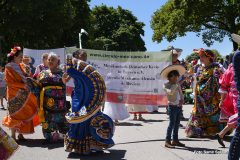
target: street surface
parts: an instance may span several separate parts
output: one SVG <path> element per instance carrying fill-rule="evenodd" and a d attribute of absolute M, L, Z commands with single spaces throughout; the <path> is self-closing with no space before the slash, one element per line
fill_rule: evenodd
<path fill-rule="evenodd" d="M 222 148 L 218 143 L 217 140 L 204 138 L 186 138 L 183 127 L 179 129 L 179 137 L 180 141 L 187 145 L 183 148 L 179 147 L 174 149 L 169 149 L 164 147 L 167 126 L 169 122 L 168 117 L 165 113 L 165 108 L 160 108 L 159 113 L 147 114 L 142 116 L 147 120 L 143 122 L 130 120 L 133 116 L 126 120 L 121 122 L 116 126 L 114 138 L 116 145 L 108 150 L 105 150 L 103 154 L 93 154 L 89 156 L 79 156 L 70 154 L 64 151 L 63 142 L 61 143 L 46 145 L 42 145 L 43 139 L 41 130 L 41 126 L 35 127 L 35 133 L 31 135 L 24 135 L 29 141 L 20 143 L 20 147 L 10 159 L 13 160 L 64 160 L 69 159 L 92 160 L 208 160 L 212 159 L 219 160 L 226 160 L 229 147 L 229 142 L 233 135 L 227 137 L 225 142 L 226 148 Z M 192 105 L 184 105 L 184 117 L 189 117 Z M 0 113 L 0 119 L 2 119 L 8 112 L 1 110 Z M 10 133 L 10 130 L 1 125 L 6 132 Z M 182 121 L 181 124 L 186 125 L 187 121 Z"/>

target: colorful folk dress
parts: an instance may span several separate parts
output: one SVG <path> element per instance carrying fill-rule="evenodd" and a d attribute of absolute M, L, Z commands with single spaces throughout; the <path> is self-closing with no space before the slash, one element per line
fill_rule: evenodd
<path fill-rule="evenodd" d="M 0 160 L 6 160 L 18 149 L 18 145 L 13 138 L 11 138 L 0 126 Z"/>
<path fill-rule="evenodd" d="M 72 107 L 71 111 L 65 116 L 70 124 L 70 128 L 65 138 L 64 142 L 65 150 L 68 152 L 74 152 L 80 154 L 89 154 L 93 151 L 101 151 L 104 149 L 112 147 L 114 143 L 112 139 L 114 130 L 114 125 L 112 119 L 108 116 L 102 113 L 100 110 L 105 97 L 106 90 L 104 81 L 100 74 L 91 66 L 82 61 L 78 61 L 77 66 L 71 66 L 71 59 L 68 65 L 67 73 L 74 79 L 74 85 L 75 87 L 72 94 Z"/>
<path fill-rule="evenodd" d="M 65 104 L 66 104 L 65 85 L 62 81 L 62 77 L 63 73 L 60 70 L 54 73 L 49 70 L 46 70 L 41 72 L 38 76 L 38 80 L 40 87 L 41 85 L 39 100 L 40 106 L 38 116 L 39 114 L 39 119 L 42 124 L 42 129 L 44 137 L 49 141 L 57 141 L 60 137 L 62 134 L 66 134 L 68 130 L 68 124 L 65 118 L 65 115 L 68 111 Z"/>
<path fill-rule="evenodd" d="M 34 131 L 34 126 L 38 124 L 39 123 L 33 121 L 33 118 L 37 115 L 38 109 L 38 102 L 36 96 L 30 92 L 26 88 L 26 77 L 29 76 L 25 71 L 24 65 L 19 65 L 15 63 L 11 62 L 6 65 L 5 72 L 5 77 L 7 85 L 7 89 L 8 109 L 9 115 L 5 116 L 2 123 L 7 127 L 10 128 L 16 129 L 17 132 L 25 134 L 33 133 Z"/>
<path fill-rule="evenodd" d="M 46 66 L 43 65 L 45 64 L 41 64 L 37 66 L 34 74 L 33 77 L 36 78 L 40 72 L 44 70 L 48 70 L 48 67 Z"/>
<path fill-rule="evenodd" d="M 195 103 L 192 112 L 185 130 L 187 137 L 197 137 L 210 136 L 214 135 L 219 132 L 222 128 L 223 127 L 219 122 L 220 109 L 219 106 L 220 99 L 220 95 L 218 91 L 220 86 L 219 85 L 219 78 L 220 76 L 223 72 L 223 68 L 217 63 L 212 63 L 210 66 L 206 67 L 200 67 L 196 75 L 197 82 L 195 90 Z"/>
<path fill-rule="evenodd" d="M 221 108 L 221 112 L 220 121 L 227 122 L 228 122 L 229 125 L 232 125 L 236 127 L 238 115 L 237 103 L 238 93 L 235 82 L 234 81 L 234 72 L 233 65 L 231 64 L 229 64 L 228 68 L 221 77 L 219 81 L 220 85 L 221 85 L 219 91 L 221 93 L 225 93 L 226 95 L 225 99 L 223 101 Z"/>

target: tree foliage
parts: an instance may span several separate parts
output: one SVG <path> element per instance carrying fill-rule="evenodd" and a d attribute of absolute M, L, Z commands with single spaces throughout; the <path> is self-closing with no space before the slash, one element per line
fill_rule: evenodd
<path fill-rule="evenodd" d="M 198 60 L 199 59 L 198 55 L 194 52 L 192 53 L 186 57 L 186 61 L 191 62 L 193 60 Z M 215 49 L 212 49 L 212 50 L 215 55 L 215 59 L 222 58 L 222 57 L 219 51 Z"/>
<path fill-rule="evenodd" d="M 186 61 L 188 62 L 192 62 L 194 60 L 198 60 L 199 59 L 198 55 L 194 52 L 192 53 L 186 57 Z"/>
<path fill-rule="evenodd" d="M 101 6 L 95 7 L 91 12 L 89 5 L 90 0 L 9 0 L 0 0 L 0 38 L 5 37 L 2 41 L 2 51 L 5 55 L 13 45 L 20 45 L 27 48 L 38 49 L 55 48 L 67 46 L 78 46 L 79 43 L 78 34 L 83 27 L 89 34 L 88 36 L 82 35 L 83 48 L 88 48 L 108 50 L 129 51 L 146 51 L 145 44 L 141 36 L 144 36 L 143 23 L 138 21 L 137 18 L 129 11 L 119 7 L 115 9 L 111 7 Z"/>
<path fill-rule="evenodd" d="M 25 47 L 38 49 L 49 48 L 54 48 L 78 44 L 77 32 L 78 34 L 81 28 L 87 29 L 90 25 L 89 24 L 90 11 L 87 0 L 40 0 L 42 1 L 36 0 L 0 0 L 0 35 L 4 37 L 4 41 L 3 46 L 5 51 L 11 47 L 15 44 L 21 45 Z"/>
<path fill-rule="evenodd" d="M 92 22 L 94 30 L 93 31 L 93 37 L 91 47 L 95 49 L 107 50 L 128 51 L 144 51 L 146 50 L 144 41 L 143 40 L 141 36 L 143 36 L 144 34 L 143 26 L 144 28 L 144 23 L 138 21 L 137 19 L 131 12 L 120 7 L 116 8 L 110 7 L 104 5 L 100 6 L 97 6 L 93 8 L 92 13 Z"/>
<path fill-rule="evenodd" d="M 193 0 L 169 0 L 168 2 L 155 12 L 152 18 L 151 26 L 154 31 L 153 40 L 159 42 L 160 42 L 165 38 L 170 42 L 178 37 L 185 36 L 186 32 L 196 32 L 198 36 L 201 35 L 204 43 L 209 46 L 213 44 L 215 40 L 221 42 L 226 35 L 230 37 L 230 33 L 239 33 L 240 29 L 240 4 L 239 0 L 201 0 L 197 1 Z M 234 49 L 237 49 L 237 44 L 233 42 Z"/>

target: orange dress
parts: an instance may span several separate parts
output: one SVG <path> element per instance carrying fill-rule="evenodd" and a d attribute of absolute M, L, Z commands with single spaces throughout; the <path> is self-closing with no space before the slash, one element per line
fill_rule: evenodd
<path fill-rule="evenodd" d="M 25 89 L 26 78 L 28 75 L 25 71 L 24 65 L 18 65 L 15 63 L 11 62 L 6 65 L 5 72 L 5 77 L 7 85 L 8 110 L 9 114 L 3 119 L 3 125 L 7 127 L 16 129 L 18 133 L 25 133 L 25 134 L 34 132 L 34 125 L 39 123 L 34 123 L 33 120 L 36 116 L 38 111 L 38 103 L 37 99 L 34 94 L 33 94 Z"/>

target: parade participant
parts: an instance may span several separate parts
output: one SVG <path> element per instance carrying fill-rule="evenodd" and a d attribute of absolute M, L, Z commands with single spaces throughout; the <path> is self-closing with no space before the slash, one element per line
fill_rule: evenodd
<path fill-rule="evenodd" d="M 230 55 L 232 54 L 226 56 L 224 61 L 223 66 L 225 69 L 228 69 L 228 65 L 230 64 L 232 60 L 230 59 Z"/>
<path fill-rule="evenodd" d="M 6 160 L 10 158 L 14 152 L 18 149 L 18 145 L 14 139 L 12 138 L 0 127 L 0 160 Z"/>
<path fill-rule="evenodd" d="M 68 152 L 73 152 L 79 154 L 87 155 L 93 152 L 103 152 L 103 149 L 109 148 L 113 146 L 114 144 L 113 140 L 112 140 L 114 128 L 113 122 L 110 117 L 104 114 L 100 111 L 103 100 L 104 101 L 106 90 L 104 81 L 100 74 L 90 65 L 83 61 L 74 59 L 74 60 L 68 57 L 67 62 L 67 71 L 68 75 L 74 79 L 74 90 L 72 94 L 72 107 L 71 111 L 65 116 L 70 124 L 70 129 L 67 134 L 64 141 L 65 150 Z"/>
<path fill-rule="evenodd" d="M 119 120 L 123 120 L 129 118 L 127 117 L 131 117 L 130 116 L 127 110 L 125 103 L 124 104 L 125 98 L 123 94 L 118 94 L 116 100 L 113 102 L 109 101 L 106 94 L 106 96 L 104 106 L 103 113 L 107 115 L 115 121 L 115 124 L 118 124 L 119 122 Z M 106 84 L 106 86 L 111 86 L 115 84 L 115 82 L 113 81 L 107 81 Z M 107 76 L 110 77 L 112 76 L 112 73 L 108 73 Z M 120 90 L 124 88 L 119 88 Z"/>
<path fill-rule="evenodd" d="M 30 65 L 31 58 L 27 55 L 23 55 L 23 57 L 21 65 L 24 65 L 25 71 L 28 75 L 30 77 L 32 77 L 32 73 Z"/>
<path fill-rule="evenodd" d="M 38 109 L 38 107 L 37 98 L 33 94 L 29 92 L 29 89 L 26 82 L 26 78 L 28 75 L 28 73 L 26 73 L 26 68 L 25 70 L 24 65 L 20 65 L 22 61 L 23 55 L 21 47 L 14 47 L 11 51 L 7 56 L 8 62 L 5 69 L 5 77 L 7 85 L 7 91 L 8 109 L 9 115 L 5 116 L 2 123 L 7 127 L 11 129 L 11 134 L 12 138 L 16 139 L 16 132 L 19 132 L 18 139 L 21 140 L 25 140 L 25 139 L 22 134 L 26 134 L 33 133 L 34 131 L 34 124 L 33 119 L 37 113 Z"/>
<path fill-rule="evenodd" d="M 1 105 L 0 109 L 6 110 L 3 103 L 4 99 L 4 98 L 6 95 L 6 86 L 4 70 L 2 69 L 4 69 L 1 65 L 0 67 L 0 99 Z"/>
<path fill-rule="evenodd" d="M 221 98 L 219 106 L 221 108 L 220 119 L 219 121 L 222 122 L 228 122 L 226 127 L 219 133 L 216 135 L 218 141 L 224 148 L 225 146 L 223 142 L 223 138 L 227 132 L 236 127 L 237 121 L 237 115 L 234 115 L 238 113 L 237 108 L 237 103 L 238 93 L 234 80 L 234 72 L 232 64 L 232 59 L 233 55 L 229 55 L 229 63 L 228 68 L 224 73 L 219 80 L 220 87 L 219 92 L 221 94 Z"/>
<path fill-rule="evenodd" d="M 105 102 L 104 109 L 103 113 L 104 113 L 109 116 L 112 120 L 114 120 L 117 125 L 119 122 L 119 120 L 123 120 L 129 118 L 129 116 L 130 116 L 124 103 L 119 103 Z"/>
<path fill-rule="evenodd" d="M 187 137 L 198 137 L 213 136 L 221 130 L 223 126 L 219 122 L 219 116 L 220 110 L 219 106 L 220 98 L 220 94 L 218 93 L 219 87 L 219 78 L 225 69 L 218 64 L 214 62 L 215 58 L 214 53 L 210 50 L 198 49 L 200 50 L 194 50 L 198 55 L 203 66 L 199 67 L 196 76 L 197 83 L 195 89 L 195 102 L 187 125 L 185 130 Z"/>
<path fill-rule="evenodd" d="M 163 51 L 170 51 L 172 55 L 172 65 L 180 65 L 180 64 L 182 65 L 179 59 L 178 61 L 178 59 L 180 56 L 182 52 L 182 49 L 178 48 L 174 48 L 173 46 L 169 46 L 166 50 Z M 179 82 L 178 82 L 181 86 L 183 89 L 183 85 L 181 85 L 185 82 L 186 78 L 184 75 L 183 76 L 179 78 Z M 185 120 L 185 118 L 183 114 L 183 110 L 181 105 L 181 115 L 180 119 L 183 120 Z M 168 106 L 166 109 L 167 115 L 168 113 Z M 182 127 L 181 123 L 180 126 Z"/>
<path fill-rule="evenodd" d="M 172 54 L 172 63 L 173 65 L 180 64 L 181 64 L 180 60 L 177 59 L 180 57 L 182 50 L 183 49 L 175 48 L 172 46 L 171 46 L 167 48 L 169 49 L 167 50 L 170 50 Z"/>
<path fill-rule="evenodd" d="M 79 60 L 81 60 L 85 62 L 87 61 L 87 52 L 84 50 L 80 49 L 78 50 L 74 52 L 73 51 L 73 55 L 72 53 L 73 57 Z"/>
<path fill-rule="evenodd" d="M 115 121 L 115 124 L 118 124 L 119 122 L 119 120 L 123 120 L 128 118 L 130 116 L 127 110 L 125 103 L 123 101 L 123 97 L 124 99 L 123 95 L 119 95 L 117 98 L 117 101 L 119 101 L 114 103 L 112 102 L 105 102 L 104 107 L 103 113 L 107 115 Z"/>
<path fill-rule="evenodd" d="M 237 104 L 238 114 L 237 127 L 233 138 L 230 145 L 228 156 L 228 160 L 238 160 L 240 157 L 240 94 L 239 96 L 240 90 L 240 50 L 238 49 L 235 53 L 235 54 L 233 58 L 234 77 L 234 80 L 237 88 L 238 94 Z M 240 45 L 240 36 L 235 34 L 232 34 L 232 38 L 234 41 Z"/>
<path fill-rule="evenodd" d="M 48 53 L 43 53 L 42 56 L 41 60 L 42 58 L 42 64 L 41 64 L 37 66 L 34 74 L 33 77 L 36 78 L 41 71 L 49 69 L 48 68 L 48 61 L 47 63 L 48 57 Z"/>
<path fill-rule="evenodd" d="M 84 61 L 85 63 L 87 60 L 87 54 L 85 50 L 80 49 L 72 53 L 73 58 L 74 56 L 75 61 L 80 60 Z M 65 83 L 71 82 L 70 83 L 74 84 L 73 79 L 72 80 L 70 76 L 68 76 L 68 74 L 66 72 L 66 66 L 64 63 L 63 72 L 64 70 L 64 75 L 62 76 L 65 76 Z M 71 103 L 68 99 L 66 102 L 67 107 L 68 105 L 69 107 L 70 109 L 71 107 Z"/>
<path fill-rule="evenodd" d="M 170 148 L 175 148 L 175 146 L 179 146 L 183 147 L 185 146 L 183 143 L 179 142 L 178 136 L 178 132 L 179 128 L 181 111 L 181 107 L 184 102 L 184 97 L 182 92 L 181 87 L 178 82 L 178 78 L 186 72 L 185 68 L 183 66 L 179 65 L 171 65 L 165 68 L 164 68 L 160 74 L 160 75 L 162 79 L 166 79 L 169 81 L 168 82 L 164 84 L 163 88 L 167 95 L 168 101 L 169 120 L 169 124 L 167 130 L 166 140 L 165 143 L 165 147 Z M 173 136 L 173 140 L 171 143 L 171 136 Z"/>
<path fill-rule="evenodd" d="M 63 137 L 63 135 L 67 133 L 68 129 L 68 125 L 66 120 L 65 118 L 65 114 L 69 111 L 66 107 L 66 89 L 63 78 L 63 73 L 61 69 L 59 67 L 60 61 L 58 57 L 55 53 L 49 53 L 47 61 L 47 65 L 49 68 L 48 70 L 44 70 L 39 73 L 37 77 L 37 80 L 41 89 L 39 99 L 40 105 L 39 114 L 38 112 L 40 122 L 42 123 L 42 128 L 43 134 L 46 140 L 44 143 L 49 143 L 57 141 L 59 138 Z"/>
<path fill-rule="evenodd" d="M 146 105 L 132 104 L 126 104 L 128 111 L 130 114 L 134 114 L 134 116 L 133 120 L 145 121 L 145 120 L 142 115 L 143 114 L 144 114 L 148 113 L 147 108 L 147 106 Z"/>

